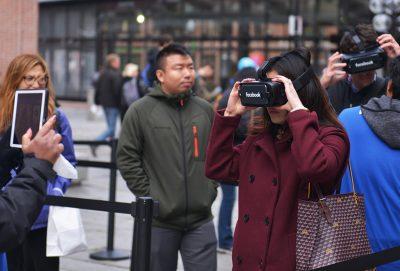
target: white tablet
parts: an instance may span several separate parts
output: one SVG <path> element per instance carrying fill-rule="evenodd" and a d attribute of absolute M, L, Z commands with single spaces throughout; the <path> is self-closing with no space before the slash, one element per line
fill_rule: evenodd
<path fill-rule="evenodd" d="M 32 130 L 32 138 L 34 137 L 45 121 L 47 117 L 48 97 L 48 91 L 45 89 L 35 90 L 17 90 L 15 95 L 14 104 L 14 108 L 12 122 L 10 141 L 10 146 L 20 148 L 22 147 L 22 137 L 30 127 Z"/>

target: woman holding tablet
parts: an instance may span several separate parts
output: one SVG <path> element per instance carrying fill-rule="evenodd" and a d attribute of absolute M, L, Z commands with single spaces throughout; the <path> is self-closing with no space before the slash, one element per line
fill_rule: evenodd
<path fill-rule="evenodd" d="M 60 110 L 56 108 L 55 99 L 55 93 L 50 78 L 50 74 L 46 63 L 43 58 L 38 55 L 28 54 L 23 54 L 13 59 L 9 65 L 2 81 L 0 92 L 0 137 L 6 134 L 11 125 L 14 103 L 15 92 L 19 89 L 33 90 L 42 89 L 47 89 L 49 94 L 47 112 L 48 117 L 55 115 L 57 116 L 57 121 L 54 128 L 62 137 L 62 143 L 64 146 L 64 150 L 62 154 L 71 164 L 76 165 L 76 160 L 74 152 L 71 128 L 68 120 L 65 114 Z M 7 253 L 8 267 L 10 271 L 29 270 L 42 271 L 59 269 L 59 257 L 46 257 L 46 243 L 47 225 L 49 206 L 44 206 L 26 239 L 22 245 Z M 48 181 L 47 188 L 48 195 L 64 196 L 63 195 L 70 184 L 70 180 L 57 175 L 57 177 Z M 20 160 L 11 171 L 11 183 L 13 178 L 19 171 L 23 162 Z M 7 190 L 7 184 L 3 189 Z"/>

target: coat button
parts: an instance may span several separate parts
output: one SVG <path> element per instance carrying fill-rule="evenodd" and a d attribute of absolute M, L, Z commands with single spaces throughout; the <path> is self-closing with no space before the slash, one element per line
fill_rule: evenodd
<path fill-rule="evenodd" d="M 237 256 L 236 259 L 238 265 L 241 265 L 243 261 L 241 256 Z"/>
<path fill-rule="evenodd" d="M 264 222 L 267 227 L 270 223 L 268 215 L 266 218 L 265 216 Z"/>
<path fill-rule="evenodd" d="M 248 222 L 250 218 L 248 214 L 245 214 L 243 218 L 244 222 L 247 223 Z"/>
<path fill-rule="evenodd" d="M 278 183 L 278 180 L 275 176 L 275 178 L 273 178 L 272 182 L 275 187 Z"/>
<path fill-rule="evenodd" d="M 252 183 L 255 181 L 255 176 L 254 175 L 250 175 L 249 178 L 249 182 Z"/>
<path fill-rule="evenodd" d="M 261 258 L 259 261 L 259 269 L 263 269 L 264 266 L 263 261 Z"/>

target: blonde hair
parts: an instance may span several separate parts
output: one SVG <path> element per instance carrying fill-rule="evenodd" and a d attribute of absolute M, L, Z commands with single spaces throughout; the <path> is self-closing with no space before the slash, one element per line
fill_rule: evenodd
<path fill-rule="evenodd" d="M 133 77 L 133 73 L 138 71 L 138 65 L 132 63 L 128 63 L 124 68 L 122 75 L 125 77 Z"/>
<path fill-rule="evenodd" d="M 14 58 L 9 64 L 0 88 L 0 133 L 4 133 L 11 124 L 13 111 L 15 93 L 23 79 L 26 73 L 33 69 L 35 66 L 40 65 L 48 79 L 46 87 L 49 92 L 48 113 L 48 117 L 51 117 L 55 112 L 55 92 L 51 81 L 50 74 L 45 61 L 41 56 L 34 54 L 23 54 Z"/>

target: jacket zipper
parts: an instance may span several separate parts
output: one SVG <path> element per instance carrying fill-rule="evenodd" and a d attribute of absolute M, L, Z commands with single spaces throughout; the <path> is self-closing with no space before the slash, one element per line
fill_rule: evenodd
<path fill-rule="evenodd" d="M 183 167 L 184 173 L 185 193 L 185 225 L 184 230 L 187 231 L 188 225 L 187 219 L 188 211 L 188 184 L 187 177 L 186 158 L 186 151 L 184 137 L 184 133 L 182 119 L 182 112 L 181 112 L 183 108 L 181 107 L 182 108 L 178 108 L 178 113 L 179 117 L 180 127 L 182 145 L 182 149 Z"/>
<path fill-rule="evenodd" d="M 198 158 L 199 157 L 199 153 L 198 138 L 198 131 L 197 126 L 193 125 L 192 128 L 193 134 L 194 140 L 193 138 L 194 150 L 194 158 Z"/>

